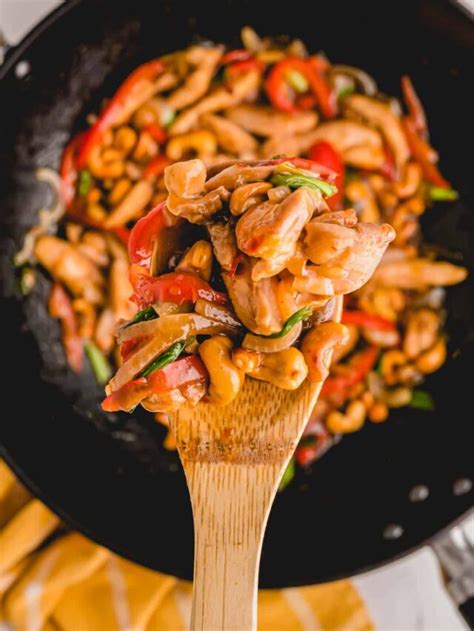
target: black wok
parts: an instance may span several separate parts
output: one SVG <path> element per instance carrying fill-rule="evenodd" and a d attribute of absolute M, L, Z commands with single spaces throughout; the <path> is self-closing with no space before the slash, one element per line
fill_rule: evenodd
<path fill-rule="evenodd" d="M 301 37 L 314 50 L 323 49 L 332 60 L 363 67 L 376 77 L 383 92 L 398 95 L 400 74 L 410 73 L 427 107 L 434 146 L 440 148 L 442 170 L 460 192 L 464 202 L 436 207 L 426 216 L 425 233 L 448 256 L 474 267 L 474 216 L 466 206 L 472 195 L 469 126 L 472 110 L 469 94 L 473 36 L 467 18 L 445 3 L 356 2 L 288 3 L 283 11 L 278 3 L 225 0 L 221 2 L 172 2 L 84 0 L 66 3 L 40 24 L 8 57 L 3 69 L 1 167 L 1 278 L 2 404 L 0 437 L 4 456 L 27 486 L 73 527 L 123 555 L 152 568 L 186 578 L 192 577 L 193 542 L 191 513 L 185 482 L 176 456 L 162 449 L 163 430 L 148 415 L 104 415 L 97 406 L 101 392 L 88 368 L 79 378 L 68 372 L 60 344 L 58 324 L 48 318 L 45 303 L 50 281 L 42 274 L 32 294 L 21 300 L 11 259 L 25 230 L 34 223 L 38 208 L 48 200 L 48 188 L 35 180 L 34 170 L 41 166 L 57 167 L 66 140 L 85 124 L 85 115 L 98 106 L 102 97 L 110 94 L 133 67 L 144 60 L 187 45 L 196 35 L 236 45 L 241 26 L 250 22 L 262 34 L 286 33 Z M 474 294 L 471 280 L 448 291 L 450 359 L 426 384 L 436 403 L 435 413 L 402 409 L 386 424 L 370 426 L 343 440 L 306 473 L 299 471 L 295 484 L 276 498 L 263 549 L 261 585 L 273 587 L 312 583 L 351 575 L 408 552 L 461 516 L 472 505 L 473 493 L 453 494 L 455 480 L 473 479 L 472 412 L 474 345 Z M 431 495 L 423 502 L 410 502 L 409 491 L 417 484 L 427 485 Z M 398 524 L 404 530 L 399 538 L 386 537 L 388 524 Z M 17 63 L 26 59 L 30 70 L 20 79 Z"/>

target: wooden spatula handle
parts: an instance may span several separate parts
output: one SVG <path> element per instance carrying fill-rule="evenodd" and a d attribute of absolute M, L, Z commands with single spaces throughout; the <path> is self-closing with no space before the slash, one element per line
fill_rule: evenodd
<path fill-rule="evenodd" d="M 191 630 L 196 631 L 250 631 L 256 629 L 257 611 L 258 570 L 262 543 L 265 527 L 278 482 L 276 478 L 281 465 L 263 464 L 249 465 L 222 463 L 186 463 L 185 468 L 193 504 L 195 535 L 194 585 Z"/>

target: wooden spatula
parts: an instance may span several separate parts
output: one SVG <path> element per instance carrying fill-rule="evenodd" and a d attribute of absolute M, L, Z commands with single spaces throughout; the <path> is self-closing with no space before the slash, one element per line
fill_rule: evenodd
<path fill-rule="evenodd" d="M 178 450 L 185 472 L 192 503 L 195 534 L 195 550 L 193 600 L 191 626 L 192 630 L 212 631 L 229 630 L 248 631 L 256 629 L 258 577 L 259 563 L 263 537 L 271 506 L 284 471 L 297 445 L 321 389 L 322 383 L 312 384 L 307 380 L 297 391 L 287 391 L 266 383 L 247 378 L 243 388 L 234 402 L 226 406 L 200 404 L 196 407 L 181 407 L 172 422 Z M 342 298 L 336 298 L 332 319 L 340 321 L 342 310 Z"/>

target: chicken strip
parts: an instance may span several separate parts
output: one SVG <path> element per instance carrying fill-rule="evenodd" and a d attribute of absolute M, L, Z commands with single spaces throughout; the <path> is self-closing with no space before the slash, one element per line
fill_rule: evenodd
<path fill-rule="evenodd" d="M 362 223 L 358 223 L 353 228 L 326 221 L 319 221 L 317 217 L 305 227 L 305 253 L 314 265 L 307 265 L 304 275 L 294 278 L 293 287 L 299 291 L 323 295 L 345 294 L 354 291 L 362 286 L 372 275 L 388 245 L 395 237 L 395 232 L 391 226 L 387 224 L 378 225 Z"/>
<path fill-rule="evenodd" d="M 247 257 L 239 268 L 239 272 L 232 277 L 227 272 L 223 272 L 222 276 L 237 316 L 247 329 L 257 334 L 266 335 L 280 331 L 283 325 L 283 321 L 278 307 L 277 294 L 278 282 L 275 277 L 263 279 L 256 282 L 252 280 L 252 269 L 254 264 Z"/>
<path fill-rule="evenodd" d="M 353 94 L 345 99 L 344 104 L 344 111 L 347 116 L 351 118 L 361 119 L 379 130 L 383 135 L 393 155 L 399 174 L 401 172 L 410 155 L 410 151 L 398 116 L 392 111 L 389 105 L 378 100 L 359 94 Z"/>
<path fill-rule="evenodd" d="M 204 163 L 198 159 L 175 163 L 166 168 L 164 177 L 165 185 L 168 190 L 167 207 L 172 214 L 186 218 L 192 223 L 203 223 L 216 212 L 222 208 L 222 201 L 230 198 L 230 193 L 223 186 L 219 186 L 202 195 L 204 191 L 206 176 L 206 169 Z"/>
<path fill-rule="evenodd" d="M 231 86 L 219 86 L 212 92 L 203 98 L 196 104 L 182 111 L 178 116 L 169 130 L 170 136 L 186 133 L 197 124 L 200 116 L 209 112 L 215 112 L 223 110 L 239 103 L 258 89 L 260 81 L 260 73 L 257 71 L 251 71 L 238 76 Z"/>
<path fill-rule="evenodd" d="M 205 183 L 205 190 L 210 191 L 221 186 L 225 187 L 227 190 L 232 191 L 245 184 L 252 182 L 259 182 L 270 177 L 274 170 L 275 164 L 263 164 L 258 162 L 252 163 L 247 163 L 231 162 L 229 166 L 223 165 L 223 167 Z"/>
<path fill-rule="evenodd" d="M 215 256 L 222 269 L 228 272 L 232 269 L 235 260 L 239 253 L 237 246 L 234 227 L 229 223 L 222 223 L 212 223 L 207 225 L 207 229 L 211 240 Z"/>
<path fill-rule="evenodd" d="M 101 303 L 102 297 L 103 277 L 96 265 L 84 254 L 79 251 L 75 246 L 66 241 L 51 235 L 46 235 L 39 238 L 35 246 L 34 254 L 42 266 L 46 268 L 53 278 L 61 282 L 76 296 L 83 297 L 93 304 Z"/>
<path fill-rule="evenodd" d="M 250 256 L 271 260 L 292 256 L 298 239 L 304 227 L 310 220 L 314 213 L 322 205 L 322 197 L 319 191 L 303 187 L 294 191 L 279 203 L 268 201 L 256 205 L 241 216 L 236 227 L 237 244 L 242 251 Z"/>
<path fill-rule="evenodd" d="M 215 47 L 193 46 L 185 51 L 185 61 L 196 68 L 186 77 L 184 84 L 174 91 L 167 100 L 167 106 L 174 110 L 180 110 L 192 104 L 206 94 L 222 54 L 223 50 L 223 46 Z"/>
<path fill-rule="evenodd" d="M 317 125 L 318 119 L 316 112 L 311 111 L 299 112 L 292 114 L 277 111 L 271 107 L 267 106 L 248 104 L 243 104 L 226 110 L 226 116 L 232 121 L 246 130 L 259 136 L 285 136 L 308 132 Z"/>
<path fill-rule="evenodd" d="M 255 138 L 241 127 L 235 123 L 223 117 L 208 113 L 201 117 L 201 122 L 214 133 L 217 138 L 219 144 L 224 150 L 243 158 L 249 158 L 256 155 L 258 144 Z"/>
<path fill-rule="evenodd" d="M 299 155 L 308 151 L 314 143 L 323 141 L 331 144 L 342 157 L 345 163 L 355 167 L 373 170 L 381 167 L 385 159 L 382 138 L 377 131 L 359 122 L 348 120 L 336 120 L 322 123 L 315 129 L 306 133 L 277 135 L 271 136 L 261 147 L 261 158 L 268 158 L 278 155 Z"/>

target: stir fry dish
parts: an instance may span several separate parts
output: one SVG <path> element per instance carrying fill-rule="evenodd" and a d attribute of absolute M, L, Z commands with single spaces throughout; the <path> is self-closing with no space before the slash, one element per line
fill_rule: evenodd
<path fill-rule="evenodd" d="M 325 361 L 329 350 L 347 340 L 345 325 L 327 321 L 328 305 L 333 297 L 359 289 L 370 277 L 395 233 L 391 226 L 358 222 L 355 210 L 331 212 L 323 199 L 336 193 L 336 186 L 321 177 L 323 173 L 334 179 L 336 175 L 312 161 L 298 158 L 283 158 L 271 160 L 235 161 L 207 169 L 199 158 L 167 166 L 164 175 L 168 198 L 135 224 L 130 237 L 132 299 L 140 309 L 133 319 L 119 324 L 117 336 L 123 363 L 105 388 L 109 394 L 102 405 L 106 411 L 130 411 L 140 402 L 149 412 L 172 413 L 185 401 L 195 404 L 202 399 L 220 405 L 228 404 L 238 395 L 246 375 L 288 390 L 297 389 L 307 377 L 314 382 L 321 382 L 329 371 Z"/>
<path fill-rule="evenodd" d="M 168 411 L 203 398 L 224 403 L 238 392 L 245 375 L 294 388 L 306 378 L 319 379 L 326 369 L 320 350 L 336 344 L 333 364 L 296 455 L 297 462 L 306 466 L 343 434 L 386 420 L 390 409 L 409 405 L 430 410 L 434 401 L 420 386 L 427 375 L 439 369 L 447 358 L 443 305 L 445 287 L 464 281 L 467 269 L 442 260 L 423 240 L 419 219 L 433 203 L 454 201 L 458 195 L 437 167 L 438 155 L 429 142 L 427 118 L 410 78 L 402 77 L 401 88 L 404 104 L 380 92 L 374 79 L 361 69 L 332 63 L 322 54 L 310 54 L 300 40 L 261 38 L 247 26 L 242 31 L 243 48 L 234 50 L 206 42 L 148 61 L 134 70 L 65 148 L 58 173 L 44 168 L 37 174 L 58 192 L 54 207 L 40 210 L 37 224 L 27 234 L 16 259 L 25 293 L 34 285 L 36 264 L 48 272 L 53 281 L 49 302 L 50 315 L 60 322 L 64 352 L 71 369 L 80 373 L 87 357 L 100 383 L 110 382 L 104 408 L 130 410 L 140 402 L 163 422 Z M 326 322 L 334 295 L 347 294 L 341 327 Z M 219 364 L 226 388 L 213 378 Z M 119 369 L 110 381 L 114 363 Z"/>

